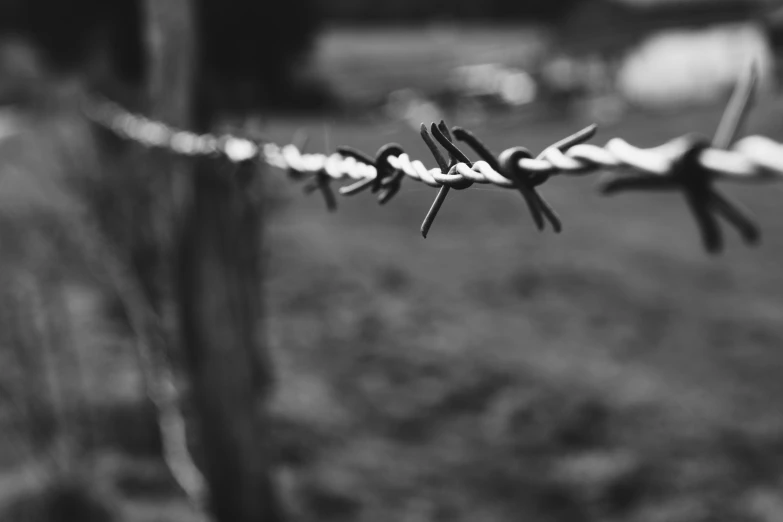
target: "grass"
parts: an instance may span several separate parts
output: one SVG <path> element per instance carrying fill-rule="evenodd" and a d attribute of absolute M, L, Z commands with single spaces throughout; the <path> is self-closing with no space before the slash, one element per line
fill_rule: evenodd
<path fill-rule="evenodd" d="M 602 199 L 593 192 L 590 181 L 558 180 L 543 190 L 563 215 L 567 230 L 560 236 L 535 233 L 519 196 L 497 190 L 472 190 L 451 195 L 427 240 L 421 239 L 417 228 L 435 191 L 407 185 L 396 201 L 381 210 L 368 198 L 346 201 L 338 213 L 325 220 L 320 200 L 298 201 L 272 224 L 270 297 L 275 345 L 283 368 L 281 402 L 298 404 L 313 378 L 321 382 L 318 402 L 300 407 L 322 419 L 324 409 L 347 421 L 346 458 L 363 460 L 350 465 L 327 452 L 327 466 L 370 467 L 360 481 L 370 498 L 362 515 L 368 519 L 401 519 L 425 504 L 426 518 L 503 520 L 516 517 L 545 520 L 698 520 L 753 512 L 759 490 L 765 496 L 779 484 L 781 439 L 779 407 L 781 277 L 775 260 L 781 244 L 775 217 L 775 190 L 732 190 L 753 208 L 765 227 L 763 248 L 748 251 L 735 240 L 726 256 L 711 259 L 703 253 L 681 198 L 675 195 Z M 636 143 L 652 144 L 687 129 L 708 132 L 719 113 L 696 112 L 673 119 L 632 118 L 611 131 Z M 580 126 L 576 123 L 526 128 L 475 129 L 498 149 L 522 142 L 536 150 Z M 384 141 L 398 141 L 417 157 L 428 157 L 412 130 L 400 127 L 380 136 L 343 126 L 333 127 L 328 140 L 373 150 Z M 297 386 L 298 367 L 313 375 Z M 286 135 L 283 121 L 272 127 Z"/>
<path fill-rule="evenodd" d="M 318 197 L 306 197 L 277 171 L 268 172 L 268 188 L 282 204 L 268 222 L 267 324 L 279 382 L 273 404 L 281 447 L 280 485 L 298 520 L 438 520 L 637 521 L 778 520 L 783 510 L 780 491 L 783 456 L 782 373 L 783 235 L 777 187 L 726 187 L 754 211 L 765 233 L 761 247 L 747 250 L 731 233 L 727 254 L 714 258 L 705 255 L 680 195 L 602 197 L 593 190 L 593 179 L 556 179 L 541 189 L 565 221 L 562 235 L 535 232 L 519 195 L 486 187 L 452 192 L 426 241 L 417 229 L 436 191 L 408 181 L 395 201 L 381 208 L 367 195 L 341 199 L 339 212 L 328 215 Z M 118 405 L 139 396 L 130 349 L 102 309 L 101 290 L 85 276 L 72 277 L 74 317 L 92 321 L 80 331 L 96 396 Z M 37 185 L 57 189 L 57 163 L 40 159 L 35 144 L 55 126 L 46 121 L 35 128 L 35 138 L 4 149 L 20 166 L 17 184 L 2 185 L 3 205 L 38 200 L 33 210 L 5 214 L 6 226 L 20 238 L 2 253 L 7 264 L 22 270 L 42 251 L 23 246 L 43 216 L 65 214 L 70 207 L 22 195 L 26 180 L 44 178 Z M 416 157 L 434 165 L 416 131 L 396 122 L 338 121 L 313 118 L 268 120 L 268 136 L 282 143 L 301 128 L 312 132 L 311 151 L 347 144 L 372 152 L 386 142 L 397 141 Z M 128 521 L 190 520 L 192 516 L 153 462 L 140 468 L 121 448 L 114 464 L 103 466 L 124 492 Z M 690 130 L 710 134 L 719 120 L 720 106 L 659 116 L 634 114 L 597 135 L 598 144 L 616 135 L 640 145 L 653 145 Z M 530 122 L 510 113 L 471 129 L 498 150 L 521 143 L 536 151 L 589 122 L 577 121 Z M 387 42 L 364 33 L 325 43 L 327 49 L 375 49 L 372 60 L 358 60 L 340 81 L 362 83 L 376 68 Z M 781 139 L 780 107 L 765 99 L 749 120 L 748 129 Z M 428 82 L 428 68 L 411 69 Z M 113 386 L 124 375 L 126 388 Z"/>

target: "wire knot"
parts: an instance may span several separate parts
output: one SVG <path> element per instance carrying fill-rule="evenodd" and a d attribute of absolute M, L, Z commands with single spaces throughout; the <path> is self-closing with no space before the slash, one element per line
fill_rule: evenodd
<path fill-rule="evenodd" d="M 322 162 L 312 171 L 312 177 L 303 187 L 304 194 L 309 194 L 316 191 L 320 191 L 328 211 L 333 212 L 337 209 L 337 202 L 331 187 L 332 177 L 327 173 L 326 163 Z M 301 134 L 298 139 L 293 140 L 300 143 L 294 143 L 294 149 L 298 155 L 302 156 L 310 138 L 306 134 Z M 289 174 L 301 175 L 303 173 L 298 171 L 293 165 L 289 164 L 288 168 Z"/>
<path fill-rule="evenodd" d="M 668 156 L 668 169 L 663 173 L 649 167 L 643 168 L 643 161 L 638 161 L 638 166 L 632 161 L 627 162 L 637 170 L 636 174 L 616 175 L 607 175 L 599 183 L 599 187 L 604 194 L 615 194 L 627 191 L 664 191 L 681 190 L 699 229 L 703 244 L 708 253 L 715 254 L 723 249 L 723 235 L 717 221 L 717 215 L 723 218 L 738 231 L 747 245 L 757 244 L 760 239 L 760 231 L 748 212 L 714 186 L 715 174 L 703 165 L 701 159 L 703 153 L 713 145 L 703 136 L 692 134 L 683 137 L 662 147 L 675 151 Z"/>
<path fill-rule="evenodd" d="M 340 188 L 339 193 L 345 196 L 355 195 L 369 188 L 372 193 L 378 193 L 378 200 L 382 205 L 391 200 L 398 192 L 405 174 L 401 169 L 396 168 L 390 163 L 390 159 L 404 154 L 402 147 L 394 142 L 381 147 L 373 158 L 367 154 L 348 146 L 337 147 L 338 153 L 347 158 L 352 158 L 364 164 L 375 168 L 376 173 L 374 177 L 366 178 L 351 185 Z"/>

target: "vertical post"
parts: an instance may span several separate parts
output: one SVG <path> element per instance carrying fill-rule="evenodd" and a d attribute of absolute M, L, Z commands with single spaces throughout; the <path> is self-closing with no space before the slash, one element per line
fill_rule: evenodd
<path fill-rule="evenodd" d="M 145 40 L 147 52 L 148 74 L 148 93 L 151 104 L 150 109 L 153 116 L 173 125 L 186 127 L 192 124 L 192 116 L 196 75 L 196 58 L 197 54 L 194 3 L 190 0 L 145 0 Z"/>
<path fill-rule="evenodd" d="M 219 522 L 274 522 L 282 518 L 274 491 L 270 469 L 269 430 L 264 408 L 272 378 L 262 338 L 261 265 L 260 253 L 261 221 L 257 203 L 251 200 L 238 177 L 259 174 L 246 165 L 233 172 L 221 172 L 206 159 L 197 168 L 193 181 L 193 200 L 184 225 L 178 274 L 181 334 L 190 371 L 193 398 L 199 414 L 205 476 L 210 485 L 213 512 Z"/>
<path fill-rule="evenodd" d="M 195 123 L 198 48 L 195 5 L 195 0 L 144 0 L 143 13 L 147 69 L 147 110 L 152 118 L 180 128 L 191 128 Z M 133 260 L 147 298 L 158 313 L 164 316 L 164 323 L 171 328 L 171 321 L 167 320 L 162 305 L 169 282 L 167 262 L 171 258 L 178 217 L 176 208 L 186 201 L 187 182 L 190 166 L 180 159 L 160 151 L 149 151 L 149 160 L 143 167 L 153 173 L 144 179 L 148 186 L 144 187 L 146 212 L 139 217 L 145 223 L 135 228 L 140 236 L 134 239 Z"/>
<path fill-rule="evenodd" d="M 189 376 L 190 397 L 196 413 L 196 427 L 203 470 L 208 487 L 209 508 L 218 522 L 277 522 L 282 516 L 273 485 L 270 469 L 269 431 L 264 409 L 272 378 L 262 335 L 261 208 L 243 186 L 260 173 L 258 166 L 242 165 L 228 172 L 223 160 L 199 159 L 193 171 L 177 178 L 183 189 L 172 192 L 183 212 L 178 218 L 175 233 L 176 263 L 173 278 L 183 359 Z M 194 26 L 195 16 L 193 0 L 146 0 L 150 69 L 150 88 L 152 117 L 201 132 L 209 130 L 214 120 L 213 109 L 205 93 L 206 75 L 197 58 Z"/>

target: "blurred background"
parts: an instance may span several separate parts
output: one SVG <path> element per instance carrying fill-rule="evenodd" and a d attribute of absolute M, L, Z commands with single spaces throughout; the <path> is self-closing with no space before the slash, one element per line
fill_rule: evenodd
<path fill-rule="evenodd" d="M 275 382 L 270 404 L 275 483 L 289 520 L 350 521 L 783 521 L 783 228 L 778 187 L 728 186 L 753 212 L 764 231 L 761 247 L 749 250 L 731 233 L 724 256 L 706 256 L 691 217 L 677 193 L 603 198 L 594 191 L 594 177 L 555 179 L 540 189 L 564 219 L 564 233 L 536 232 L 518 194 L 487 186 L 452 193 L 425 241 L 417 229 L 437 191 L 410 181 L 385 208 L 367 194 L 341 199 L 336 214 L 272 168 L 265 173 L 264 314 Z M 535 153 L 592 122 L 598 123 L 597 145 L 619 136 L 638 146 L 654 146 L 689 131 L 712 135 L 734 84 L 752 58 L 760 69 L 759 93 L 744 132 L 783 140 L 782 71 L 783 5 L 759 0 L 396 0 L 197 0 L 197 40 L 204 75 L 222 126 L 285 144 L 306 133 L 309 151 L 327 153 L 344 144 L 371 153 L 391 141 L 432 167 L 435 163 L 418 135 L 418 125 L 440 120 L 470 128 L 496 152 L 521 144 Z M 182 522 L 199 520 L 164 462 L 158 420 L 148 396 L 131 329 L 117 299 L 82 254 L 73 222 L 85 202 L 96 202 L 114 230 L 125 230 L 146 211 L 123 200 L 107 200 L 100 179 L 131 177 L 146 151 L 136 146 L 98 139 L 72 107 L 73 93 L 95 87 L 131 105 L 144 96 L 148 70 L 140 0 L 1 0 L 0 5 L 0 503 L 0 522 L 89 521 Z M 80 473 L 78 486 L 56 480 L 46 460 L 63 454 Z"/>

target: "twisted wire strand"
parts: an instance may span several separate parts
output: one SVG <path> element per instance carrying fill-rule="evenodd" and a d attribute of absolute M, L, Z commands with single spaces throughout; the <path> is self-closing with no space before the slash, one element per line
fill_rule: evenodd
<path fill-rule="evenodd" d="M 87 119 L 119 136 L 147 147 L 165 149 L 184 156 L 221 157 L 232 163 L 264 163 L 283 170 L 293 179 L 309 178 L 305 192 L 321 191 L 329 210 L 336 209 L 336 201 L 329 184 L 334 181 L 353 181 L 339 189 L 342 195 L 353 195 L 368 189 L 378 194 L 379 203 L 384 204 L 397 194 L 404 179 L 409 178 L 440 190 L 422 223 L 421 232 L 425 238 L 450 189 L 463 190 L 477 183 L 518 190 L 524 198 L 536 227 L 542 231 L 548 222 L 556 233 L 562 230 L 560 217 L 535 189 L 553 176 L 582 176 L 601 171 L 606 172 L 601 184 L 602 193 L 611 194 L 632 190 L 681 190 L 699 229 L 705 249 L 710 253 L 718 253 L 724 246 L 719 217 L 738 231 L 747 245 L 759 243 L 760 229 L 745 209 L 712 185 L 714 181 L 756 182 L 777 180 L 783 177 L 783 144 L 763 136 L 751 136 L 735 141 L 754 98 L 758 75 L 755 64 L 751 63 L 746 75 L 741 76 L 712 140 L 689 133 L 652 148 L 637 148 L 621 138 L 610 139 L 603 147 L 585 143 L 594 135 L 596 126 L 592 125 L 548 147 L 535 158 L 525 147 L 512 147 L 495 156 L 471 131 L 455 127 L 451 132 L 444 122 L 421 127 L 421 136 L 437 162 L 437 168 L 428 168 L 422 161 L 412 158 L 397 144 L 383 145 L 374 157 L 349 147 L 341 147 L 333 154 L 306 153 L 294 144 L 280 145 L 228 134 L 199 134 L 173 127 L 127 110 L 119 104 L 98 96 L 83 97 L 82 111 Z M 481 158 L 473 163 L 452 139 L 469 146 Z M 448 161 L 441 152 L 436 142 L 448 152 Z"/>
<path fill-rule="evenodd" d="M 97 99 L 85 104 L 84 113 L 88 119 L 120 136 L 147 147 L 167 149 L 177 154 L 192 156 L 222 156 L 234 163 L 260 160 L 276 168 L 300 175 L 324 174 L 334 181 L 371 181 L 378 176 L 377 167 L 340 154 L 305 153 L 292 144 L 280 146 L 274 143 L 263 143 L 235 135 L 200 134 L 178 129 L 131 112 L 112 101 Z M 612 138 L 603 147 L 586 143 L 575 145 L 565 151 L 550 146 L 537 158 L 520 158 L 515 166 L 522 172 L 531 174 L 583 176 L 600 171 L 628 168 L 648 174 L 663 176 L 670 172 L 674 163 L 688 148 L 691 139 L 686 135 L 652 148 L 637 147 L 620 138 Z M 783 144 L 763 136 L 754 135 L 740 139 L 727 149 L 706 147 L 699 153 L 698 163 L 717 179 L 735 182 L 753 182 L 783 179 Z M 485 161 L 477 161 L 470 165 L 458 161 L 446 173 L 437 168 L 427 168 L 423 162 L 404 154 L 387 156 L 389 165 L 411 179 L 433 187 L 462 185 L 467 182 L 492 185 L 502 188 L 517 188 L 515 181 L 492 167 Z"/>

